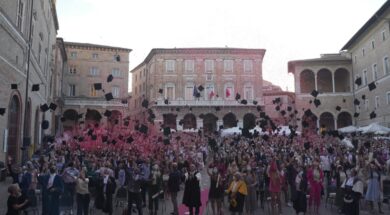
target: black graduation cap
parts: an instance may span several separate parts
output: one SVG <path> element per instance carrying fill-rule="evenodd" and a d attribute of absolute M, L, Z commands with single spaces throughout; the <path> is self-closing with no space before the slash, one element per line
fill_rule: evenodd
<path fill-rule="evenodd" d="M 13 90 L 17 90 L 18 86 L 18 84 L 11 84 L 11 89 Z"/>
<path fill-rule="evenodd" d="M 163 132 L 163 133 L 166 137 L 167 135 L 171 134 L 171 130 L 170 127 L 164 127 Z"/>
<path fill-rule="evenodd" d="M 161 95 L 163 93 L 163 89 L 160 88 L 158 91 Z"/>
<path fill-rule="evenodd" d="M 288 116 L 291 118 L 292 118 L 296 115 L 293 113 Z"/>
<path fill-rule="evenodd" d="M 362 84 L 362 79 L 363 78 L 359 77 L 355 80 L 355 84 L 359 86 Z"/>
<path fill-rule="evenodd" d="M 309 104 L 312 104 L 314 102 L 311 100 L 309 100 Z"/>
<path fill-rule="evenodd" d="M 264 112 L 260 112 L 260 118 L 265 118 L 266 117 L 266 113 Z"/>
<path fill-rule="evenodd" d="M 247 105 L 245 104 L 247 104 L 247 100 L 243 99 L 242 101 L 241 99 L 241 104 Z"/>
<path fill-rule="evenodd" d="M 218 106 L 216 107 L 215 108 L 216 111 L 220 111 L 222 109 Z"/>
<path fill-rule="evenodd" d="M 32 88 L 33 93 L 35 91 L 39 91 L 39 84 L 34 84 L 33 83 Z"/>
<path fill-rule="evenodd" d="M 117 142 L 114 138 L 111 142 L 112 145 L 116 145 Z"/>
<path fill-rule="evenodd" d="M 198 88 L 198 89 L 200 92 L 204 90 L 204 88 L 201 84 Z"/>
<path fill-rule="evenodd" d="M 92 136 L 93 134 L 93 129 L 89 129 L 87 133 L 89 135 L 87 136 Z"/>
<path fill-rule="evenodd" d="M 83 113 L 79 114 L 78 114 L 77 118 L 79 119 L 83 118 Z"/>
<path fill-rule="evenodd" d="M 148 100 L 144 99 L 142 102 L 142 107 L 147 108 L 148 108 L 149 102 Z"/>
<path fill-rule="evenodd" d="M 120 55 L 116 55 L 115 58 L 115 59 L 118 63 L 120 60 Z"/>
<path fill-rule="evenodd" d="M 3 116 L 5 114 L 6 110 L 6 108 L 0 108 L 0 115 Z"/>
<path fill-rule="evenodd" d="M 220 130 L 224 128 L 223 124 L 222 126 L 221 124 L 219 127 Z"/>
<path fill-rule="evenodd" d="M 256 107 L 258 112 L 262 111 L 261 110 L 261 106 L 260 105 Z"/>
<path fill-rule="evenodd" d="M 370 114 L 370 119 L 372 119 L 376 118 L 377 115 L 376 115 L 375 111 L 372 111 Z"/>
<path fill-rule="evenodd" d="M 239 100 L 241 97 L 242 96 L 238 93 L 236 93 L 235 100 Z"/>
<path fill-rule="evenodd" d="M 53 111 L 55 111 L 57 107 L 58 106 L 54 103 L 50 103 L 49 108 Z"/>
<path fill-rule="evenodd" d="M 339 111 L 341 110 L 341 107 L 340 106 L 336 106 L 336 110 Z"/>
<path fill-rule="evenodd" d="M 286 113 L 286 112 L 287 111 L 283 110 L 280 112 L 283 117 Z"/>
<path fill-rule="evenodd" d="M 168 105 L 169 104 L 169 100 L 167 99 L 165 99 L 164 102 L 164 104 Z"/>
<path fill-rule="evenodd" d="M 255 100 L 253 100 L 253 105 L 257 105 L 259 103 Z"/>
<path fill-rule="evenodd" d="M 104 113 L 104 116 L 109 117 L 113 114 L 112 113 L 110 110 L 106 110 Z"/>
<path fill-rule="evenodd" d="M 108 101 L 115 99 L 114 98 L 111 92 L 106 94 L 105 95 L 105 99 Z"/>
<path fill-rule="evenodd" d="M 343 97 L 343 103 L 347 102 L 346 101 L 345 97 L 344 99 Z"/>
<path fill-rule="evenodd" d="M 133 137 L 131 136 L 126 139 L 126 143 L 130 144 L 131 143 L 134 141 Z"/>
<path fill-rule="evenodd" d="M 192 107 L 189 107 L 189 110 L 192 111 Z"/>
<path fill-rule="evenodd" d="M 373 89 L 376 89 L 376 85 L 375 82 L 372 82 L 368 85 L 369 91 L 375 90 Z"/>
<path fill-rule="evenodd" d="M 79 138 L 78 136 L 78 141 L 80 142 L 84 141 L 84 137 L 80 136 Z"/>
<path fill-rule="evenodd" d="M 287 111 L 290 111 L 288 112 L 292 111 L 292 107 L 290 106 L 289 106 L 287 107 Z"/>
<path fill-rule="evenodd" d="M 317 90 L 313 90 L 311 93 L 311 94 L 313 97 L 317 97 L 319 93 L 318 92 Z"/>
<path fill-rule="evenodd" d="M 295 109 L 294 114 L 298 114 L 298 111 L 296 110 Z"/>
<path fill-rule="evenodd" d="M 321 101 L 318 99 L 314 99 L 314 105 L 317 107 L 321 105 Z"/>
<path fill-rule="evenodd" d="M 307 109 L 304 113 L 305 116 L 309 117 L 313 115 L 312 111 L 309 109 Z"/>
<path fill-rule="evenodd" d="M 146 134 L 148 131 L 148 127 L 146 125 L 142 124 L 139 130 L 140 132 Z"/>
<path fill-rule="evenodd" d="M 100 83 L 94 83 L 94 89 L 97 90 L 102 90 L 102 84 Z"/>
<path fill-rule="evenodd" d="M 121 102 L 123 104 L 128 104 L 128 103 L 127 99 L 122 99 Z"/>
<path fill-rule="evenodd" d="M 45 112 L 49 110 L 49 107 L 46 103 L 40 106 L 40 110 L 43 112 Z"/>
<path fill-rule="evenodd" d="M 49 128 L 49 121 L 47 120 L 43 120 L 41 124 L 42 129 L 45 130 Z"/>
<path fill-rule="evenodd" d="M 366 99 L 366 95 L 362 95 L 361 99 L 362 98 L 364 101 Z"/>
<path fill-rule="evenodd" d="M 354 101 L 354 105 L 357 105 L 355 106 L 360 105 L 360 101 L 359 100 L 355 98 Z"/>
<path fill-rule="evenodd" d="M 280 111 L 280 106 L 276 106 L 275 109 L 276 111 Z"/>
<path fill-rule="evenodd" d="M 180 108 L 176 107 L 176 111 L 179 112 L 180 110 Z"/>
<path fill-rule="evenodd" d="M 355 118 L 359 117 L 360 114 L 356 112 L 355 111 L 354 116 Z"/>
<path fill-rule="evenodd" d="M 281 98 L 279 97 L 278 97 L 274 100 L 276 104 L 277 103 L 280 103 L 281 102 Z"/>
<path fill-rule="evenodd" d="M 112 74 L 110 74 L 109 76 L 108 74 L 107 81 L 107 82 L 111 82 L 113 79 L 114 78 Z"/>

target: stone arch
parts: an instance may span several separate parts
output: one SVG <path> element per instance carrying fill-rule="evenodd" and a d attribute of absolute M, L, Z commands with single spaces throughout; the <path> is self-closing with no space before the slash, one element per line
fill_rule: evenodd
<path fill-rule="evenodd" d="M 326 93 L 333 92 L 332 75 L 331 71 L 329 69 L 323 68 L 324 69 L 320 69 L 317 74 L 317 91 L 321 92 L 322 93 Z"/>
<path fill-rule="evenodd" d="M 333 130 L 335 129 L 334 125 L 335 125 L 334 121 L 334 117 L 332 113 L 328 112 L 323 112 L 320 116 L 319 121 L 320 127 L 325 128 L 327 129 L 325 130 Z"/>
<path fill-rule="evenodd" d="M 350 74 L 348 70 L 344 68 L 339 68 L 335 71 L 334 75 L 335 85 L 335 92 L 349 92 L 351 91 L 350 80 Z"/>
<path fill-rule="evenodd" d="M 16 162 L 19 162 L 20 158 L 19 159 L 19 154 L 21 130 L 22 107 L 20 94 L 16 93 L 15 93 L 10 96 L 12 97 L 11 98 L 9 103 L 8 114 L 8 129 L 7 150 L 7 156 L 11 156 Z"/>
<path fill-rule="evenodd" d="M 211 113 L 209 113 L 203 116 L 203 130 L 205 134 L 208 134 L 213 132 L 217 130 L 217 123 L 218 117 Z"/>
<path fill-rule="evenodd" d="M 163 114 L 163 127 L 168 127 L 172 129 L 177 129 L 176 121 L 177 115 L 170 113 L 166 114 Z"/>
<path fill-rule="evenodd" d="M 315 89 L 315 76 L 313 71 L 308 69 L 306 69 L 300 73 L 300 92 L 303 93 L 309 93 L 313 90 Z"/>
<path fill-rule="evenodd" d="M 256 125 L 256 116 L 252 113 L 248 113 L 244 115 L 243 120 L 243 128 L 246 129 L 253 129 Z"/>
<path fill-rule="evenodd" d="M 223 117 L 223 125 L 224 129 L 229 128 L 236 127 L 237 125 L 237 120 L 236 116 L 232 113 L 231 112 L 227 114 Z"/>
<path fill-rule="evenodd" d="M 85 116 L 85 120 L 86 122 L 90 122 L 94 123 L 93 122 L 97 123 L 101 121 L 102 115 L 97 110 L 91 109 L 87 109 L 87 111 Z"/>
<path fill-rule="evenodd" d="M 345 111 L 344 111 L 340 113 L 339 113 L 337 117 L 337 128 L 341 128 L 346 127 L 352 125 L 352 118 L 351 114 Z"/>
<path fill-rule="evenodd" d="M 63 114 L 63 119 L 64 117 L 63 123 L 63 127 L 64 131 L 73 131 L 73 130 L 77 125 L 78 119 L 78 112 L 76 110 L 72 109 L 67 109 Z"/>
<path fill-rule="evenodd" d="M 109 123 L 113 126 L 114 125 L 118 125 L 122 124 L 122 113 L 120 111 L 116 110 L 112 110 L 111 112 L 111 116 L 108 119 Z"/>
<path fill-rule="evenodd" d="M 183 129 L 195 129 L 197 128 L 197 124 L 195 115 L 191 113 L 186 114 L 183 118 Z"/>

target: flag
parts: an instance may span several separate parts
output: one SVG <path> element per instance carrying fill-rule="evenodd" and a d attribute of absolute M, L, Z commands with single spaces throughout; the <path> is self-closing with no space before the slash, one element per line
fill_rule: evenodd
<path fill-rule="evenodd" d="M 215 94 L 213 90 L 209 93 L 209 98 L 212 99 L 213 98 Z"/>
<path fill-rule="evenodd" d="M 197 97 L 199 93 L 196 86 L 194 84 L 193 92 L 193 96 L 196 97 Z"/>
<path fill-rule="evenodd" d="M 226 88 L 226 97 L 230 97 L 231 93 L 230 95 L 230 91 L 229 88 Z"/>

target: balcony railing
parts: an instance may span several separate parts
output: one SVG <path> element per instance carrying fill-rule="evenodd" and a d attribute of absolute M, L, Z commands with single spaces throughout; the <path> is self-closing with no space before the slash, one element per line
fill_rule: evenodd
<path fill-rule="evenodd" d="M 122 101 L 117 99 L 109 101 L 103 100 L 99 98 L 94 99 L 88 98 L 69 98 L 69 97 L 64 99 L 65 102 L 64 102 L 66 106 L 99 106 L 104 108 L 107 107 L 128 107 L 128 104 L 123 104 L 120 102 Z"/>
<path fill-rule="evenodd" d="M 163 99 L 158 99 L 157 102 L 156 106 L 241 106 L 244 105 L 239 102 L 240 101 L 232 100 L 225 100 L 221 99 L 213 100 L 206 100 L 202 99 L 198 100 L 184 100 L 180 99 L 174 100 L 168 100 L 168 104 L 165 104 L 165 100 Z M 247 103 L 248 106 L 255 106 L 259 105 L 263 106 L 265 101 L 261 100 L 257 100 L 258 103 L 255 105 L 253 104 L 253 100 L 248 100 Z"/>

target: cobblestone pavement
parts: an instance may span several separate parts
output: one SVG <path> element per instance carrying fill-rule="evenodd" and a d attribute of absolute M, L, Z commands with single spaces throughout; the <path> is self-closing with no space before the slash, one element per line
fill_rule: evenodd
<path fill-rule="evenodd" d="M 8 196 L 7 189 L 11 182 L 11 178 L 7 178 L 5 182 L 0 182 L 0 195 L 1 193 L 0 202 L 0 214 L 6 214 L 7 206 L 6 204 Z M 172 210 L 172 206 L 169 199 L 165 199 L 160 201 L 159 211 L 158 214 L 161 215 L 169 215 Z M 338 214 L 337 209 L 334 207 L 330 208 L 330 204 L 326 209 L 324 203 L 324 198 L 320 210 L 320 215 L 327 215 Z M 288 207 L 287 205 L 284 205 L 282 214 L 285 215 L 296 214 L 292 207 Z M 205 173 L 206 172 L 202 172 L 202 188 L 207 188 L 209 184 L 209 179 Z M 122 211 L 123 209 L 119 203 L 117 208 L 114 201 L 114 215 L 122 215 Z M 266 206 L 264 210 L 259 208 L 254 214 L 271 214 Z M 369 212 L 364 205 L 360 213 L 364 215 L 367 214 L 379 214 L 376 212 Z M 203 215 L 212 215 L 211 206 L 207 206 L 207 210 L 204 211 Z M 103 215 L 103 212 L 92 209 L 91 211 L 91 215 Z M 390 214 L 389 205 L 383 205 L 385 215 L 386 214 Z M 224 214 L 229 214 L 227 202 L 225 200 L 224 209 Z M 180 191 L 178 198 L 179 202 L 181 201 L 183 191 Z M 145 207 L 142 213 L 148 215 L 148 211 Z M 73 214 L 77 214 L 75 210 L 73 210 Z M 61 214 L 70 214 L 64 212 Z M 137 214 L 135 211 L 133 214 Z M 307 214 L 313 214 L 312 212 Z"/>

